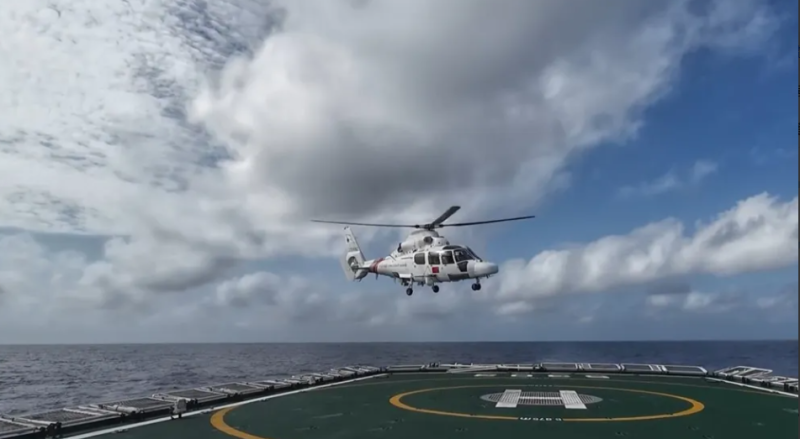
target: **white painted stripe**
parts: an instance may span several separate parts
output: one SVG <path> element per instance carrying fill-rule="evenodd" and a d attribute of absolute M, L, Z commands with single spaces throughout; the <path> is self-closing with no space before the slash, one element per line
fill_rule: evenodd
<path fill-rule="evenodd" d="M 517 405 L 522 392 L 521 390 L 505 390 L 499 401 L 498 401 L 495 408 L 515 408 Z"/>
<path fill-rule="evenodd" d="M 582 402 L 577 392 L 569 390 L 560 390 L 561 399 L 563 400 L 565 408 L 570 409 L 586 409 L 586 406 Z"/>
<path fill-rule="evenodd" d="M 379 374 L 370 376 L 357 378 L 345 381 L 321 385 L 258 398 L 250 400 L 227 404 L 203 409 L 203 410 L 184 413 L 182 417 L 187 417 L 205 414 L 222 409 L 250 404 L 290 395 L 312 391 L 319 389 L 341 385 L 345 385 L 350 383 L 386 376 L 386 374 Z M 70 436 L 70 439 L 84 439 L 101 436 L 131 429 L 155 424 L 171 420 L 170 416 L 162 417 L 138 423 L 127 425 L 120 425 L 113 428 L 95 431 L 74 436 Z M 175 422 L 181 422 L 176 419 Z"/>

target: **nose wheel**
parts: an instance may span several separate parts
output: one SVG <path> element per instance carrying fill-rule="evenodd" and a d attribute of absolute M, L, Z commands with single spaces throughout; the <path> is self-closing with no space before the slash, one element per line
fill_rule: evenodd
<path fill-rule="evenodd" d="M 406 294 L 407 296 L 411 296 L 413 293 L 413 289 L 411 288 L 407 288 L 406 290 Z"/>
<path fill-rule="evenodd" d="M 438 285 L 433 285 L 432 288 L 433 293 L 438 293 L 440 288 L 439 287 Z"/>
<path fill-rule="evenodd" d="M 476 282 L 477 283 L 472 284 L 471 288 L 472 288 L 473 291 L 477 291 L 481 290 L 481 284 Z"/>

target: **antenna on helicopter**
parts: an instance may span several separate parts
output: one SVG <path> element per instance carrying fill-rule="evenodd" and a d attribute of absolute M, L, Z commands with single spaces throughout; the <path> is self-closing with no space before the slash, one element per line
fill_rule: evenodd
<path fill-rule="evenodd" d="M 443 223 L 459 210 L 461 206 L 451 206 L 437 218 L 431 222 L 426 224 L 395 224 L 367 223 L 321 220 L 312 219 L 311 222 L 350 225 L 377 227 L 409 228 L 422 229 L 432 231 L 439 228 L 448 227 L 457 227 L 478 225 L 505 222 L 536 218 L 534 215 L 516 217 L 499 219 L 447 224 Z"/>

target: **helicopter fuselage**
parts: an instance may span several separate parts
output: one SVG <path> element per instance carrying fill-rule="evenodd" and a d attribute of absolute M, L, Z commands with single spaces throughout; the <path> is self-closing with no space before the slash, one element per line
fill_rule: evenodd
<path fill-rule="evenodd" d="M 346 250 L 339 261 L 348 280 L 361 280 L 371 273 L 390 277 L 407 287 L 406 294 L 410 296 L 413 292 L 412 284 L 429 285 L 435 293 L 439 291 L 438 283 L 455 282 L 470 279 L 474 280 L 472 287 L 473 291 L 481 290 L 480 279 L 489 277 L 499 272 L 497 264 L 482 260 L 469 247 L 452 244 L 434 230 L 444 227 L 459 227 L 515 221 L 534 218 L 534 215 L 488 220 L 445 224 L 446 220 L 459 210 L 460 206 L 451 206 L 437 218 L 427 224 L 395 224 L 363 223 L 323 220 L 312 220 L 313 222 L 339 224 L 345 224 Z M 389 256 L 370 260 L 366 260 L 349 225 L 355 225 L 377 227 L 400 227 L 417 229 L 407 236 Z"/>
<path fill-rule="evenodd" d="M 399 245 L 397 250 L 388 256 L 369 260 L 365 259 L 354 235 L 349 227 L 345 227 L 347 250 L 341 259 L 343 271 L 350 280 L 360 280 L 371 274 L 393 278 L 407 288 L 406 292 L 408 296 L 413 293 L 412 284 L 431 286 L 434 292 L 439 291 L 438 283 L 453 282 L 471 279 L 475 281 L 472 286 L 473 291 L 481 290 L 480 279 L 496 274 L 500 270 L 496 264 L 481 259 L 468 247 L 450 244 L 446 239 L 431 231 L 418 231 L 411 234 L 404 242 L 418 243 L 409 251 L 403 252 L 403 242 Z M 434 241 L 439 245 L 431 245 Z"/>
<path fill-rule="evenodd" d="M 431 286 L 436 283 L 451 282 L 472 279 L 486 278 L 498 272 L 498 268 L 496 264 L 482 260 L 467 247 L 447 244 L 443 246 L 431 246 L 423 247 L 411 252 L 400 254 L 394 253 L 388 257 L 375 259 L 367 262 L 368 272 L 398 279 L 405 285 L 416 283 Z"/>

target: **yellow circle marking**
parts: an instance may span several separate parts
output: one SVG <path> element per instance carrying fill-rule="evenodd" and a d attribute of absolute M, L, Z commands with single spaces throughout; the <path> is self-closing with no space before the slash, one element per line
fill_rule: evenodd
<path fill-rule="evenodd" d="M 640 390 L 605 387 L 575 386 L 569 386 L 570 388 L 597 389 L 628 392 L 644 394 L 676 399 L 689 403 L 692 407 L 676 413 L 612 418 L 562 418 L 564 422 L 614 422 L 651 420 L 671 418 L 692 415 L 704 410 L 705 406 L 698 401 L 685 397 L 664 393 Z M 465 386 L 430 388 L 406 392 L 392 396 L 389 401 L 394 407 L 420 413 L 478 419 L 501 420 L 519 420 L 519 417 L 492 415 L 483 415 L 443 411 L 413 407 L 403 402 L 402 398 L 413 395 L 435 391 L 471 388 L 477 388 L 498 387 L 495 385 L 471 385 Z M 529 385 L 523 385 L 519 387 L 532 387 Z"/>
<path fill-rule="evenodd" d="M 213 427 L 222 432 L 231 436 L 241 439 L 270 439 L 264 437 L 253 435 L 236 429 L 230 426 L 225 422 L 224 418 L 227 413 L 237 407 L 230 407 L 218 411 L 213 414 L 210 421 Z"/>
<path fill-rule="evenodd" d="M 587 388 L 617 390 L 675 398 L 688 402 L 693 406 L 689 409 L 678 413 L 647 416 L 619 418 L 608 419 L 604 418 L 567 418 L 562 420 L 573 422 L 622 421 L 628 421 L 660 419 L 678 416 L 686 416 L 700 412 L 705 408 L 702 403 L 688 398 L 662 393 L 628 389 L 597 387 L 576 386 L 570 386 L 577 388 Z M 390 399 L 390 403 L 399 408 L 412 411 L 449 416 L 484 419 L 517 420 L 519 418 L 504 416 L 476 415 L 421 409 L 409 406 L 399 400 L 412 394 L 428 391 L 474 387 L 496 387 L 496 385 L 484 385 L 482 386 L 465 386 L 425 389 L 396 395 Z M 224 416 L 236 407 L 232 407 L 216 411 L 211 419 L 211 423 L 216 429 L 229 435 L 241 439 L 270 439 L 264 437 L 256 436 L 236 429 L 228 425 L 224 420 Z M 333 387 L 314 389 L 315 392 L 338 389 L 343 389 L 390 384 L 394 383 L 381 382 L 383 383 L 365 383 L 351 384 L 341 387 Z M 783 395 L 750 390 L 746 390 L 720 387 L 710 387 L 712 389 L 743 393 L 757 394 L 767 396 L 788 397 Z M 668 385 L 708 389 L 708 387 L 682 383 L 668 383 Z M 654 381 L 632 381 L 623 382 L 634 384 L 654 384 L 661 385 L 665 383 Z M 427 378 L 422 380 L 407 380 L 406 383 L 427 381 Z M 501 380 L 509 377 L 486 377 Z M 529 385 L 523 385 L 520 387 L 532 387 Z M 473 378 L 463 380 L 475 380 Z"/>

